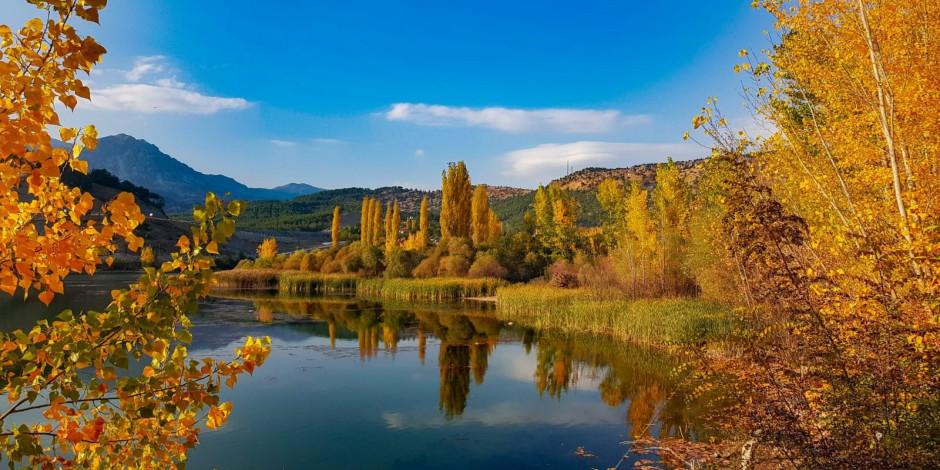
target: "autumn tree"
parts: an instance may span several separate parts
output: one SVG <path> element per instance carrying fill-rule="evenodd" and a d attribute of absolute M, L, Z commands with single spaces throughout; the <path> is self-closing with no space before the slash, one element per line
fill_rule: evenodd
<path fill-rule="evenodd" d="M 341 213 L 341 209 L 338 205 L 334 207 L 331 228 L 331 240 L 333 248 L 337 248 L 339 244 L 340 239 L 341 219 L 340 220 Z"/>
<path fill-rule="evenodd" d="M 652 195 L 657 238 L 659 263 L 660 291 L 663 295 L 676 295 L 692 291 L 692 282 L 684 273 L 682 269 L 688 237 L 687 223 L 688 217 L 688 190 L 677 165 L 670 159 L 667 163 L 657 165 L 656 174 L 656 186 Z"/>
<path fill-rule="evenodd" d="M 472 194 L 473 189 L 467 169 L 463 161 L 456 163 L 451 163 L 442 175 L 442 199 L 440 221 L 442 237 L 460 237 L 471 238 L 471 216 Z"/>
<path fill-rule="evenodd" d="M 427 247 L 429 235 L 429 224 L 428 201 L 427 196 L 423 196 L 420 204 L 418 228 L 416 239 L 416 247 L 418 250 L 422 250 Z"/>
<path fill-rule="evenodd" d="M 569 259 L 574 255 L 579 242 L 577 220 L 580 210 L 580 205 L 569 192 L 555 183 L 547 187 L 539 186 L 535 194 L 531 211 L 529 217 L 532 221 L 536 238 L 545 246 L 549 248 L 556 257 Z"/>
<path fill-rule="evenodd" d="M 398 201 L 396 200 L 393 202 L 389 202 L 386 210 L 385 239 L 385 252 L 388 257 L 394 250 L 398 248 L 398 236 L 401 223 L 400 216 L 400 209 Z"/>
<path fill-rule="evenodd" d="M 361 207 L 360 230 L 360 243 L 365 246 L 370 245 L 370 241 L 372 232 L 371 227 L 372 216 L 371 199 L 364 196 Z"/>
<path fill-rule="evenodd" d="M 53 319 L 43 320 L 27 331 L 0 332 L 0 392 L 10 404 L 0 415 L 0 452 L 12 467 L 50 468 L 63 467 L 175 467 L 185 462 L 187 451 L 196 445 L 203 425 L 211 430 L 224 424 L 233 406 L 219 400 L 221 385 L 233 386 L 241 373 L 251 372 L 267 358 L 269 340 L 249 338 L 231 360 L 190 359 L 185 344 L 191 340 L 188 317 L 212 286 L 212 257 L 231 236 L 243 205 L 237 202 L 224 204 L 211 193 L 193 213 L 196 225 L 190 234 L 181 236 L 170 259 L 157 267 L 148 265 L 138 281 L 112 293 L 112 301 L 103 311 L 63 312 Z M 56 103 L 73 110 L 80 99 L 91 99 L 90 91 L 77 74 L 89 74 L 106 50 L 91 37 L 81 35 L 69 22 L 73 19 L 97 22 L 105 0 L 65 1 L 30 1 L 43 11 L 43 19 L 32 19 L 17 31 L 0 24 L 0 152 L 4 157 L 0 165 L 0 289 L 9 294 L 36 295 L 45 304 L 64 291 L 63 279 L 71 273 L 94 274 L 99 263 L 108 261 L 122 239 L 130 251 L 138 251 L 144 241 L 132 232 L 144 219 L 131 194 L 121 193 L 103 205 L 101 214 L 92 214 L 93 196 L 65 185 L 60 176 L 68 169 L 84 174 L 88 164 L 79 158 L 83 150 L 95 148 L 97 131 L 91 126 L 80 129 L 61 127 Z M 53 147 L 49 132 L 54 129 L 67 148 Z M 126 371 L 131 360 L 145 365 L 139 375 Z"/>
<path fill-rule="evenodd" d="M 471 204 L 471 230 L 472 240 L 475 245 L 481 245 L 489 242 L 489 221 L 490 209 L 486 186 L 484 185 L 477 185 L 473 192 Z"/>
<path fill-rule="evenodd" d="M 760 2 L 776 21 L 782 38 L 763 60 L 744 50 L 738 70 L 750 75 L 746 95 L 772 131 L 766 139 L 730 132 L 713 99 L 692 123 L 714 139 L 717 157 L 734 162 L 735 184 L 726 185 L 721 196 L 727 208 L 721 222 L 728 252 L 738 265 L 749 321 L 761 329 L 761 335 L 742 349 L 746 359 L 729 368 L 752 394 L 735 413 L 745 431 L 762 430 L 756 443 L 791 466 L 838 468 L 916 468 L 932 466 L 940 458 L 935 442 L 940 430 L 936 414 L 940 392 L 940 324 L 938 267 L 940 244 L 937 166 L 940 134 L 934 111 L 938 103 L 940 17 L 929 13 L 924 3 L 910 0 L 884 1 L 837 0 L 822 2 Z"/>
<path fill-rule="evenodd" d="M 502 234 L 502 223 L 494 210 L 492 208 L 488 210 L 486 226 L 487 240 L 488 243 L 493 243 L 497 242 Z"/>
<path fill-rule="evenodd" d="M 649 193 L 637 182 L 633 182 L 627 195 L 625 217 L 626 238 L 622 246 L 626 260 L 629 264 L 629 269 L 631 274 L 634 296 L 649 295 L 651 286 L 653 282 L 651 264 L 656 254 L 656 237 L 649 207 Z"/>
<path fill-rule="evenodd" d="M 371 222 L 369 224 L 371 232 L 369 238 L 371 247 L 379 244 L 382 239 L 384 228 L 382 224 L 383 219 L 381 202 L 377 199 L 373 199 L 371 204 L 372 216 Z"/>
<path fill-rule="evenodd" d="M 265 239 L 257 246 L 257 255 L 259 259 L 264 260 L 270 260 L 277 256 L 278 252 L 278 244 L 276 238 L 270 237 Z"/>
<path fill-rule="evenodd" d="M 607 249 L 610 250 L 617 248 L 625 235 L 626 209 L 626 194 L 623 183 L 615 179 L 609 178 L 604 180 L 598 185 L 596 197 L 604 215 L 602 222 L 603 232 Z"/>

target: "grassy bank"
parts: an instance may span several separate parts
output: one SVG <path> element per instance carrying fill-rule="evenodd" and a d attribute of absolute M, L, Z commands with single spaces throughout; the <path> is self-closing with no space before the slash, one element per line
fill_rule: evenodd
<path fill-rule="evenodd" d="M 281 293 L 298 296 L 332 294 L 353 294 L 357 292 L 358 279 L 355 275 L 337 274 L 324 274 L 304 272 L 288 272 L 280 273 L 277 289 Z"/>
<path fill-rule="evenodd" d="M 215 273 L 214 277 L 216 281 L 216 288 L 227 290 L 274 290 L 278 289 L 280 276 L 283 271 L 272 269 L 254 269 L 252 270 L 238 270 L 220 271 Z"/>
<path fill-rule="evenodd" d="M 687 344 L 720 341 L 732 335 L 735 324 L 729 310 L 722 305 L 691 299 L 620 300 L 599 292 L 583 289 L 559 289 L 543 285 L 518 285 L 503 287 L 497 290 L 497 316 L 506 321 L 512 321 L 539 329 L 556 329 L 561 331 L 582 332 L 612 337 L 641 344 Z"/>
<path fill-rule="evenodd" d="M 355 294 L 363 296 L 406 301 L 450 301 L 473 297 L 483 297 L 495 295 L 497 288 L 507 285 L 505 281 L 489 278 L 474 279 L 460 278 L 399 279 L 365 278 L 344 274 L 325 274 L 306 272 L 265 269 L 222 271 L 216 273 L 217 288 L 223 290 L 269 290 L 293 296 L 302 296 L 332 294 Z"/>
<path fill-rule="evenodd" d="M 377 297 L 406 301 L 440 301 L 457 300 L 470 297 L 482 297 L 494 295 L 498 287 L 507 285 L 505 281 L 489 278 L 474 279 L 460 278 L 397 279 L 387 279 L 375 278 L 359 280 L 357 295 Z"/>

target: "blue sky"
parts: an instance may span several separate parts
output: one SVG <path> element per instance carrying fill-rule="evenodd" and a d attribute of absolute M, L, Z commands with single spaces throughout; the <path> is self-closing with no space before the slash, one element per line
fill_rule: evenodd
<path fill-rule="evenodd" d="M 587 166 L 618 166 L 706 155 L 706 150 L 680 139 L 692 116 L 708 96 L 718 96 L 733 125 L 752 126 L 739 96 L 740 78 L 731 71 L 739 50 L 767 47 L 762 31 L 771 28 L 769 17 L 743 0 L 666 2 L 652 1 L 343 1 L 267 2 L 247 1 L 136 0 L 109 2 L 99 26 L 84 27 L 110 51 L 91 79 L 94 100 L 63 120 L 69 124 L 95 123 L 103 135 L 123 132 L 145 139 L 200 171 L 226 174 L 256 187 L 302 182 L 324 187 L 400 185 L 427 188 L 438 186 L 441 170 L 449 161 L 466 160 L 475 182 L 529 187 L 562 175 L 568 164 L 577 169 Z M 0 15 L 0 23 L 18 25 L 37 11 L 26 4 L 8 1 Z"/>

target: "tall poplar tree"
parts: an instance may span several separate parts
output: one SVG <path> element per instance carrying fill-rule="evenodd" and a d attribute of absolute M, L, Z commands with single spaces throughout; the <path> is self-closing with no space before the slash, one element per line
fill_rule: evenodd
<path fill-rule="evenodd" d="M 420 251 L 428 246 L 429 232 L 429 227 L 428 199 L 425 195 L 422 199 L 419 212 L 419 220 L 417 236 L 417 247 Z"/>
<path fill-rule="evenodd" d="M 370 234 L 371 241 L 370 245 L 373 246 L 378 245 L 382 236 L 382 209 L 381 202 L 377 199 L 373 199 L 372 208 L 372 221 L 370 226 L 371 230 L 371 236 Z"/>
<path fill-rule="evenodd" d="M 477 185 L 474 190 L 471 205 L 471 230 L 472 240 L 475 245 L 483 244 L 489 242 L 489 220 L 490 210 L 487 192 L 485 185 Z"/>
<path fill-rule="evenodd" d="M 331 235 L 332 247 L 335 248 L 339 245 L 341 222 L 340 218 L 341 214 L 341 209 L 338 205 L 334 207 L 333 214 L 331 229 Z"/>
<path fill-rule="evenodd" d="M 368 197 L 364 197 L 362 203 L 360 230 L 360 242 L 365 246 L 371 245 L 371 239 L 372 231 L 371 227 L 372 217 L 372 199 Z"/>
<path fill-rule="evenodd" d="M 469 174 L 463 161 L 451 163 L 442 175 L 442 202 L 440 220 L 442 237 L 460 237 L 469 238 L 471 234 L 471 215 L 472 186 Z"/>

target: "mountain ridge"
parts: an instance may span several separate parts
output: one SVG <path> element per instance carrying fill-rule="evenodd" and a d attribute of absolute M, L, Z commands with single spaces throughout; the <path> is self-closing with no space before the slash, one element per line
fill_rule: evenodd
<path fill-rule="evenodd" d="M 314 193 L 323 189 L 303 183 L 291 183 L 274 188 L 260 188 L 250 187 L 226 175 L 203 173 L 163 152 L 155 144 L 123 133 L 100 138 L 94 151 L 86 151 L 82 154 L 92 169 L 104 169 L 119 178 L 154 191 L 164 197 L 169 212 L 186 210 L 203 201 L 206 192 L 211 191 L 221 195 L 228 194 L 231 198 L 247 200 L 288 200 L 300 195 Z"/>

